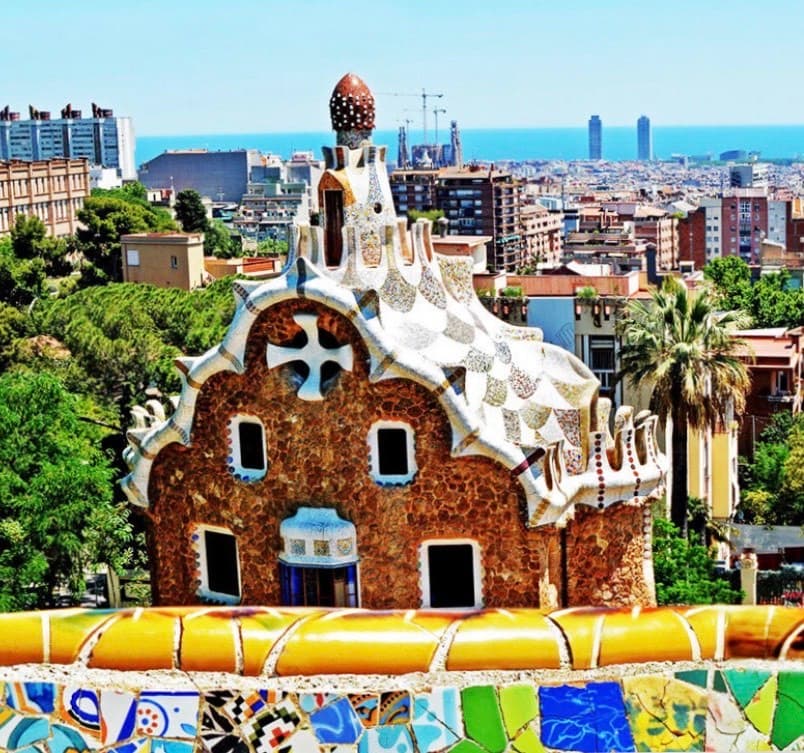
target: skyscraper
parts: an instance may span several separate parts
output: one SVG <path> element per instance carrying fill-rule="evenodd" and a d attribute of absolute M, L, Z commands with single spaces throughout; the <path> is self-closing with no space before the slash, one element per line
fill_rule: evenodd
<path fill-rule="evenodd" d="M 637 122 L 637 158 L 641 161 L 648 161 L 653 158 L 652 149 L 652 141 L 650 124 L 650 120 L 646 115 L 641 115 Z"/>
<path fill-rule="evenodd" d="M 592 115 L 588 122 L 589 156 L 589 160 L 600 160 L 602 157 L 602 123 L 599 115 Z"/>

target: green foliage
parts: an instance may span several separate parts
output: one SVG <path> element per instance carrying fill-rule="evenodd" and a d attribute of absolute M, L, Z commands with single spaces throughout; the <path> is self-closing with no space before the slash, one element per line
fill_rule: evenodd
<path fill-rule="evenodd" d="M 131 402 L 143 399 L 145 388 L 152 383 L 168 394 L 180 387 L 178 374 L 173 364 L 175 358 L 183 354 L 199 354 L 221 341 L 234 311 L 234 299 L 231 292 L 231 279 L 223 279 L 206 288 L 189 292 L 178 289 L 166 289 L 140 284 L 115 284 L 85 289 L 66 298 L 51 301 L 41 314 L 40 331 L 61 340 L 72 354 L 68 363 L 48 363 L 44 367 L 58 369 L 69 386 L 103 396 L 104 401 L 125 411 Z"/>
<path fill-rule="evenodd" d="M 257 245 L 257 255 L 262 256 L 275 257 L 284 256 L 288 254 L 289 245 L 287 241 L 269 238 L 259 242 Z"/>
<path fill-rule="evenodd" d="M 221 220 L 215 219 L 208 226 L 205 232 L 204 245 L 204 253 L 208 256 L 214 256 L 220 258 L 231 258 L 238 255 L 241 249 L 239 245 L 233 240 L 232 235 L 227 227 Z"/>
<path fill-rule="evenodd" d="M 36 298 L 46 295 L 46 270 L 45 263 L 41 257 L 22 259 L 16 257 L 9 239 L 4 238 L 5 242 L 0 242 L 0 302 L 6 303 L 19 307 L 28 305 Z"/>
<path fill-rule="evenodd" d="M 676 604 L 685 604 L 740 603 L 741 593 L 732 589 L 728 581 L 718 576 L 714 570 L 714 563 L 705 546 L 690 542 L 672 522 L 660 517 L 654 520 L 653 539 L 653 558 L 657 600 L 659 605 Z"/>
<path fill-rule="evenodd" d="M 618 321 L 618 331 L 622 336 L 619 379 L 627 378 L 636 388 L 645 384 L 651 387 L 650 409 L 657 413 L 663 424 L 671 417 L 673 426 L 672 441 L 673 487 L 671 491 L 672 521 L 684 532 L 687 521 L 687 427 L 701 429 L 727 422 L 734 413 L 741 414 L 750 382 L 746 368 L 737 355 L 741 342 L 731 336 L 730 331 L 744 326 L 747 318 L 740 312 L 716 314 L 714 301 L 705 290 L 691 297 L 682 283 L 667 277 L 662 288 L 654 292 L 650 301 L 632 300 L 626 306 L 624 316 Z"/>
<path fill-rule="evenodd" d="M 804 525 L 804 416 L 779 413 L 760 436 L 761 441 L 756 444 L 752 462 L 744 461 L 741 469 L 742 477 L 741 501 L 739 513 L 742 522 L 760 525 Z"/>
<path fill-rule="evenodd" d="M 9 610 L 42 607 L 53 604 L 57 589 L 66 586 L 71 593 L 81 593 L 85 567 L 103 561 L 120 568 L 126 561 L 130 530 L 124 511 L 113 505 L 113 471 L 108 458 L 99 448 L 100 438 L 96 426 L 79 418 L 92 409 L 65 390 L 58 380 L 45 373 L 17 372 L 0 376 L 0 609 Z"/>
<path fill-rule="evenodd" d="M 111 191 L 95 191 L 86 199 L 78 217 L 82 224 L 76 234 L 78 248 L 86 261 L 82 269 L 82 281 L 84 285 L 99 284 L 122 279 L 122 267 L 120 235 L 144 232 L 159 232 L 175 230 L 176 226 L 166 211 L 152 207 L 134 195 L 128 196 L 125 188 Z"/>
<path fill-rule="evenodd" d="M 40 255 L 38 250 L 47 235 L 46 225 L 37 217 L 33 216 L 18 215 L 12 228 L 10 235 L 15 256 L 20 259 L 31 259 Z"/>
<path fill-rule="evenodd" d="M 410 223 L 413 223 L 420 219 L 426 219 L 435 224 L 440 219 L 444 217 L 444 211 L 435 209 L 422 211 L 410 209 L 407 214 Z"/>
<path fill-rule="evenodd" d="M 521 286 L 505 286 L 500 292 L 501 297 L 519 298 L 523 298 L 523 290 Z"/>
<path fill-rule="evenodd" d="M 22 338 L 32 334 L 31 318 L 13 306 L 6 303 L 0 303 L 0 371 L 5 370 L 13 362 L 17 342 Z"/>
<path fill-rule="evenodd" d="M 206 232 L 209 224 L 206 211 L 199 193 L 192 189 L 186 189 L 181 191 L 177 194 L 174 208 L 176 219 L 179 223 L 185 232 Z"/>
<path fill-rule="evenodd" d="M 759 328 L 783 326 L 789 328 L 804 325 L 804 290 L 790 288 L 790 274 L 786 269 L 776 273 L 762 275 L 758 281 L 752 284 L 748 266 L 741 258 L 730 256 L 712 260 L 704 269 L 705 277 L 713 283 L 716 293 L 717 302 L 720 307 L 731 310 L 740 309 L 749 314 L 754 326 Z"/>
<path fill-rule="evenodd" d="M 576 296 L 579 300 L 588 301 L 595 301 L 598 299 L 599 295 L 596 289 L 592 286 L 584 286 L 576 290 Z"/>

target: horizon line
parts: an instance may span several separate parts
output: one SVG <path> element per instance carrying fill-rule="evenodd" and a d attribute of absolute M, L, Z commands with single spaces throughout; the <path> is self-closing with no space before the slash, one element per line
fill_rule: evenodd
<path fill-rule="evenodd" d="M 144 133 L 135 135 L 135 138 L 202 137 L 218 136 L 289 135 L 315 135 L 334 132 L 330 127 L 321 129 L 246 131 L 210 131 L 191 133 L 182 132 L 160 133 Z M 723 124 L 701 123 L 666 123 L 656 124 L 651 122 L 651 129 L 676 128 L 711 128 L 715 129 L 738 128 L 804 128 L 804 123 L 735 123 Z M 461 132 L 474 131 L 567 130 L 572 129 L 583 131 L 589 130 L 587 125 L 571 125 L 487 126 L 459 126 Z M 603 128 L 621 128 L 636 129 L 636 123 L 614 123 L 607 125 L 603 122 Z M 378 132 L 398 130 L 399 125 L 372 129 Z M 421 129 L 413 128 L 413 133 Z"/>

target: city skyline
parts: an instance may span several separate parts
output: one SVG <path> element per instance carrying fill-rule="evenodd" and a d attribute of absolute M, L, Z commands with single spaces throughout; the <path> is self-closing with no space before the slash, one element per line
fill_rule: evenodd
<path fill-rule="evenodd" d="M 1 104 L 26 115 L 29 104 L 56 113 L 67 103 L 87 111 L 92 101 L 114 109 L 115 115 L 132 117 L 138 135 L 316 131 L 329 126 L 325 106 L 334 83 L 348 70 L 359 74 L 376 94 L 378 128 L 392 129 L 407 120 L 421 127 L 421 89 L 444 96 L 427 101 L 431 129 L 434 107 L 444 108 L 442 124 L 456 118 L 464 128 L 583 126 L 593 111 L 610 126 L 631 125 L 644 112 L 658 125 L 804 124 L 804 104 L 796 96 L 794 61 L 803 24 L 799 7 L 790 0 L 771 1 L 759 14 L 748 0 L 703 5 L 681 0 L 669 15 L 664 7 L 630 0 L 610 0 L 605 6 L 585 0 L 562 3 L 501 1 L 492 8 L 477 0 L 456 5 L 412 0 L 406 3 L 376 2 L 370 9 L 350 0 L 334 5 L 324 0 L 306 0 L 290 5 L 274 1 L 238 0 L 228 3 L 179 0 L 169 6 L 154 0 L 114 6 L 93 0 L 67 5 L 54 0 L 43 0 L 34 10 L 21 0 L 5 0 L 4 22 L 10 33 L 0 59 L 15 74 L 5 81 Z M 772 40 L 759 55 L 740 55 L 762 39 Z"/>

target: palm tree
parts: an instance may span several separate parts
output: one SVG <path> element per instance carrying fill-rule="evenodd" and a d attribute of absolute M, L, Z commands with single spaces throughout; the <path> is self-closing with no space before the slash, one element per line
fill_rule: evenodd
<path fill-rule="evenodd" d="M 624 318 L 617 324 L 623 339 L 618 379 L 625 378 L 634 386 L 646 383 L 652 387 L 650 406 L 665 426 L 669 417 L 672 423 L 671 455 L 672 459 L 671 520 L 682 532 L 686 532 L 687 512 L 687 428 L 701 430 L 728 423 L 733 415 L 742 412 L 750 380 L 747 369 L 736 353 L 744 344 L 729 333 L 748 324 L 747 314 L 741 312 L 718 313 L 708 289 L 688 295 L 686 287 L 676 279 L 667 277 L 661 288 L 654 292 L 650 301 L 633 300 L 626 306 Z"/>

